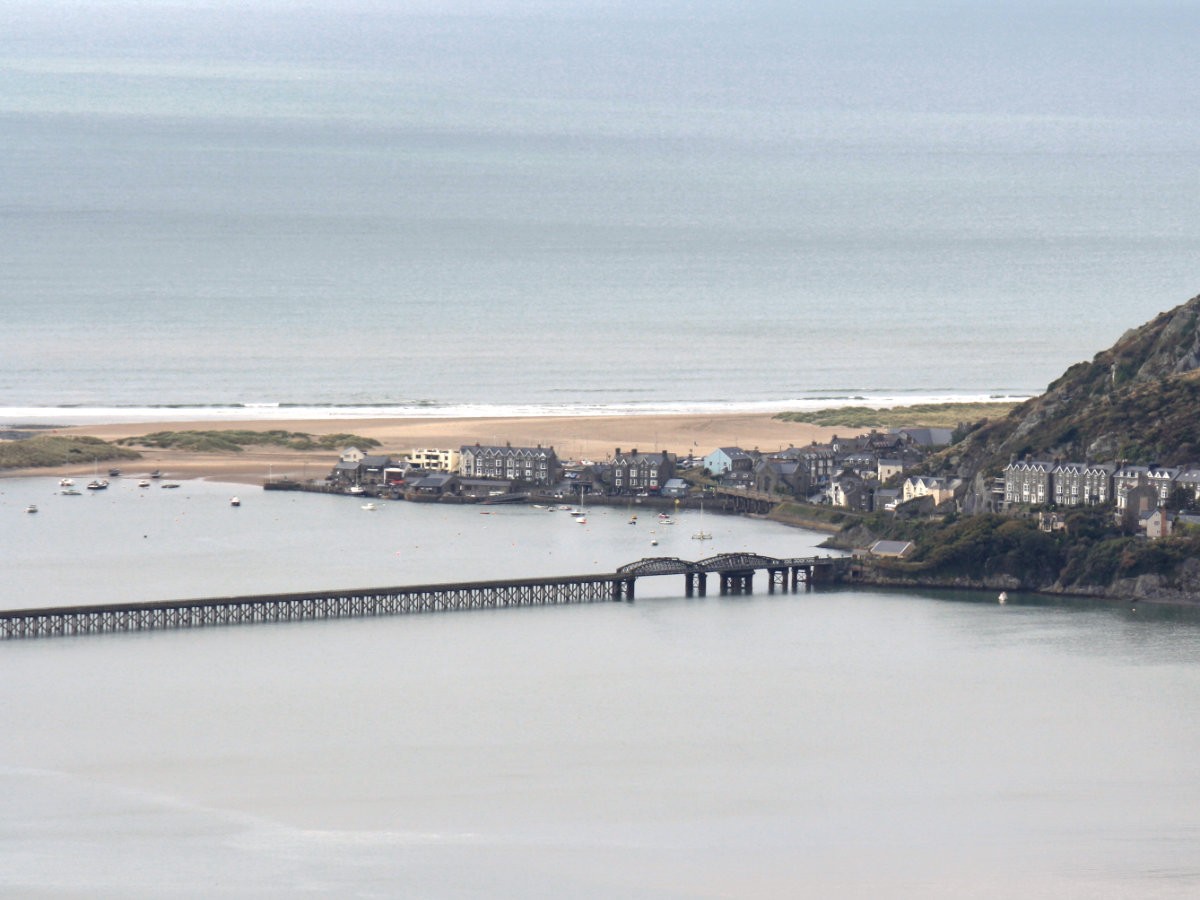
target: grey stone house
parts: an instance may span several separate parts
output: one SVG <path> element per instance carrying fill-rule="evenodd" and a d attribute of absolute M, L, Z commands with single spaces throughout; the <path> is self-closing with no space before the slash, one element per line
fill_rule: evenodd
<path fill-rule="evenodd" d="M 1020 461 L 1011 463 L 1004 469 L 1005 487 L 1005 504 L 1027 504 L 1036 505 L 1052 502 L 1053 498 L 1051 475 L 1055 463 L 1047 461 Z"/>
<path fill-rule="evenodd" d="M 1060 506 L 1104 505 L 1112 501 L 1112 482 L 1115 465 L 1080 462 L 1060 462 L 1051 469 L 1054 503 Z"/>
<path fill-rule="evenodd" d="M 610 475 L 613 492 L 617 494 L 659 493 L 663 485 L 675 475 L 675 467 L 674 458 L 665 451 L 658 453 L 641 453 L 635 448 L 627 452 L 622 452 L 621 448 L 616 448 L 611 464 Z"/>
<path fill-rule="evenodd" d="M 483 478 L 507 480 L 529 485 L 548 486 L 556 482 L 560 474 L 560 465 L 554 448 L 500 446 L 474 444 L 460 447 L 460 474 L 466 478 Z"/>

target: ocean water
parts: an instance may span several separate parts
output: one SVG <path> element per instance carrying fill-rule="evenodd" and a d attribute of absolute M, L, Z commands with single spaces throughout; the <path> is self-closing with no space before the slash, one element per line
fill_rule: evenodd
<path fill-rule="evenodd" d="M 6 419 L 52 419 L 64 406 L 85 421 L 93 410 L 258 405 L 439 414 L 764 408 L 1036 393 L 1065 368 L 1198 291 L 1200 185 L 1195 177 L 1197 62 L 1188 39 L 1200 15 L 1190 4 L 989 4 L 565 3 L 273 3 L 3 2 L 0 56 L 0 406 Z"/>
<path fill-rule="evenodd" d="M 1200 620 L 1186 611 L 1040 603 L 1019 595 L 1001 607 L 992 596 L 835 590 L 684 599 L 682 578 L 642 579 L 635 602 L 0 642 L 0 894 L 16 897 L 614 897 L 1194 897 L 1200 886 L 1195 751 L 1200 735 Z M 649 521 L 630 527 L 626 510 L 595 510 L 583 528 L 562 512 L 391 503 L 372 513 L 351 497 L 302 496 L 240 487 L 242 507 L 228 506 L 229 485 L 189 482 L 176 490 L 140 490 L 122 480 L 103 494 L 63 498 L 50 477 L 0 482 L 0 556 L 3 605 L 176 597 L 528 574 L 605 571 L 653 552 L 687 557 L 740 548 L 781 555 L 812 553 L 821 535 L 746 518 L 706 516 L 714 540 L 697 551 L 690 512 L 648 544 Z"/>

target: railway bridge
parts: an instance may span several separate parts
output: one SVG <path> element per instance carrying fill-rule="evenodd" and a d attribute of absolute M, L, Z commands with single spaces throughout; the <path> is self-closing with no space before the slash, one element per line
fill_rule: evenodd
<path fill-rule="evenodd" d="M 815 582 L 840 580 L 849 570 L 849 559 L 838 557 L 775 558 L 747 552 L 721 554 L 693 562 L 674 557 L 656 557 L 643 559 L 618 568 L 617 573 L 636 576 L 684 575 L 686 596 L 707 596 L 707 574 L 717 573 L 721 595 L 751 593 L 754 575 L 758 570 L 765 570 L 768 577 L 768 588 L 771 593 L 777 588 L 796 590 L 802 582 L 809 588 Z"/>
<path fill-rule="evenodd" d="M 849 559 L 822 557 L 782 559 L 751 553 L 722 554 L 693 562 L 671 557 L 648 558 L 621 567 L 614 573 L 281 594 L 241 596 L 154 602 L 43 607 L 0 611 L 0 640 L 225 625 L 393 615 L 424 612 L 634 600 L 637 578 L 664 575 L 684 575 L 687 596 L 705 595 L 708 573 L 718 574 L 721 594 L 749 594 L 756 571 L 766 570 L 770 590 L 838 580 L 849 571 Z"/>

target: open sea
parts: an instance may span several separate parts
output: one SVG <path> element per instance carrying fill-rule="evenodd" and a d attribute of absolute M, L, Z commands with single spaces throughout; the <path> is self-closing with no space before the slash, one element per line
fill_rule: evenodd
<path fill-rule="evenodd" d="M 1196 29 L 1200 13 L 1193 4 L 1151 0 L 1115 4 L 1033 3 L 518 2 L 505 0 L 274 3 L 1 0 L 0 17 L 0 419 L 87 421 L 96 409 L 266 410 L 456 414 L 766 409 L 872 401 L 1028 395 L 1137 325 L 1197 294 L 1200 251 Z"/>
<path fill-rule="evenodd" d="M 1131 328 L 1199 292 L 1199 7 L 1182 2 L 629 2 L 282 0 L 0 0 L 0 425 L 161 419 L 733 411 L 1030 395 Z M 1188 611 L 955 594 L 842 590 L 686 601 L 674 579 L 639 584 L 637 602 L 19 642 L 0 644 L 0 897 L 1193 897 L 1200 894 L 1200 622 Z M 697 556 L 741 548 L 784 557 L 811 552 L 823 536 L 756 520 L 709 516 L 712 544 L 697 550 L 688 520 L 657 537 L 615 508 L 578 527 L 561 513 L 388 504 L 372 513 L 350 498 L 296 495 L 196 481 L 171 492 L 118 480 L 107 492 L 67 498 L 51 477 L 0 480 L 0 608 L 597 572 L 650 555 Z"/>

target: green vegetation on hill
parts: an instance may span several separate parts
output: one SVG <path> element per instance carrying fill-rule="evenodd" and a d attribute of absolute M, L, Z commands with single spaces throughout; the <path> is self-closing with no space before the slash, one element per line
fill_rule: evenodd
<path fill-rule="evenodd" d="M 335 450 L 354 445 L 364 450 L 381 446 L 377 440 L 346 433 L 318 435 L 280 430 L 261 431 L 239 430 L 213 430 L 209 431 L 164 431 L 119 440 L 119 444 L 197 452 L 242 452 L 247 446 L 276 446 L 294 450 Z"/>
<path fill-rule="evenodd" d="M 1123 335 L 1112 347 L 1097 354 L 1092 360 L 1071 366 L 1041 395 L 1024 402 L 1003 419 L 982 422 L 972 428 L 961 443 L 945 451 L 926 468 L 930 474 L 952 475 L 969 480 L 999 474 L 1011 460 L 1025 458 L 1172 465 L 1200 461 L 1200 296 Z M 972 488 L 976 499 L 983 497 L 984 483 L 978 480 Z M 968 498 L 966 511 L 973 511 L 977 505 Z"/>
<path fill-rule="evenodd" d="M 995 402 L 923 404 L 891 408 L 854 407 L 832 408 L 809 411 L 790 411 L 777 414 L 775 419 L 824 426 L 860 429 L 928 428 L 956 428 L 962 423 L 1007 416 L 1018 404 L 1009 400 Z"/>
<path fill-rule="evenodd" d="M 859 525 L 860 535 L 870 533 L 873 537 L 913 541 L 917 551 L 907 559 L 881 559 L 871 563 L 879 572 L 928 580 L 964 579 L 980 584 L 1013 584 L 1029 590 L 1070 590 L 1103 592 L 1118 580 L 1151 574 L 1162 576 L 1168 586 L 1178 586 L 1189 560 L 1200 559 L 1200 531 L 1185 529 L 1170 538 L 1152 541 L 1122 533 L 1111 522 L 1111 516 L 1100 510 L 1076 510 L 1065 515 L 1066 529 L 1052 532 L 1040 531 L 1035 520 L 988 514 L 948 518 L 943 521 L 900 520 L 884 515 L 871 515 Z"/>
<path fill-rule="evenodd" d="M 0 468 L 19 468 L 52 467 L 118 460 L 140 459 L 141 454 L 135 451 L 122 448 L 94 437 L 80 436 L 39 435 L 21 440 L 0 442 Z"/>

